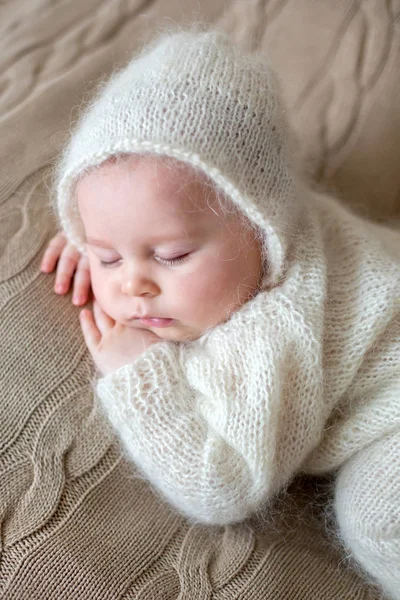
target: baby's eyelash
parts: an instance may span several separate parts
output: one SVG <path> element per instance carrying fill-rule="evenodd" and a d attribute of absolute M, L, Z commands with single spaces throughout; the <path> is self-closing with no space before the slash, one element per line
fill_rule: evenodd
<path fill-rule="evenodd" d="M 170 259 L 163 259 L 160 257 L 158 257 L 158 261 L 165 265 L 170 266 L 181 263 L 185 261 L 189 254 L 188 252 L 187 254 L 177 257 Z M 106 268 L 109 268 L 116 264 L 121 259 L 115 259 L 115 260 L 107 262 L 107 261 L 100 260 L 101 267 L 102 266 Z"/>
<path fill-rule="evenodd" d="M 181 256 L 170 259 L 163 259 L 159 256 L 158 259 L 161 263 L 166 265 L 168 266 L 172 266 L 172 265 L 184 262 L 189 255 L 189 253 L 182 255 Z"/>
<path fill-rule="evenodd" d="M 109 268 L 113 265 L 119 261 L 119 258 L 118 258 L 114 260 L 109 261 L 111 262 L 107 262 L 104 260 L 100 260 L 99 258 L 101 266 L 104 267 Z"/>
<path fill-rule="evenodd" d="M 112 261 L 106 262 L 108 261 L 104 261 L 100 259 L 99 258 L 101 266 L 108 268 L 118 262 L 121 259 L 117 259 Z"/>

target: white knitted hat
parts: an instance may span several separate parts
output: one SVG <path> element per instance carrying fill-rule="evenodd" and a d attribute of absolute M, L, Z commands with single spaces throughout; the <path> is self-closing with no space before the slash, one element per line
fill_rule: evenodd
<path fill-rule="evenodd" d="M 57 168 L 55 207 L 61 226 L 69 239 L 84 254 L 83 229 L 73 191 L 77 179 L 85 170 L 121 153 L 148 153 L 173 157 L 200 169 L 240 208 L 243 213 L 265 233 L 265 250 L 268 257 L 268 284 L 275 283 L 281 277 L 288 248 L 300 208 L 295 193 L 294 181 L 289 159 L 280 106 L 273 88 L 273 77 L 262 56 L 244 56 L 223 34 L 215 32 L 181 32 L 161 37 L 110 79 L 84 113 Z"/>

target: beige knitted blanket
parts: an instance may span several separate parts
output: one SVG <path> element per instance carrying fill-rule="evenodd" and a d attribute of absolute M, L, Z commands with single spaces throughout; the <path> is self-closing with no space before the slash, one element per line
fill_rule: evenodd
<path fill-rule="evenodd" d="M 374 0 L 340 2 L 305 0 L 207 0 L 200 3 L 196 0 L 11 0 L 0 3 L 0 492 L 0 597 L 6 599 L 171 599 L 372 600 L 378 596 L 348 566 L 341 551 L 328 541 L 319 507 L 329 494 L 329 483 L 310 480 L 297 481 L 276 503 L 268 520 L 223 527 L 192 526 L 158 497 L 124 460 L 113 435 L 93 402 L 90 384 L 92 368 L 70 295 L 60 298 L 53 293 L 53 276 L 40 274 L 39 266 L 44 247 L 55 231 L 48 201 L 51 165 L 68 133 L 70 120 L 95 83 L 139 47 L 151 29 L 170 19 L 183 23 L 198 17 L 217 25 L 251 48 L 263 48 L 280 74 L 283 94 L 307 171 L 369 216 L 385 219 L 399 215 L 400 172 L 397 164 L 400 145 L 399 81 L 400 0 L 378 3 Z"/>

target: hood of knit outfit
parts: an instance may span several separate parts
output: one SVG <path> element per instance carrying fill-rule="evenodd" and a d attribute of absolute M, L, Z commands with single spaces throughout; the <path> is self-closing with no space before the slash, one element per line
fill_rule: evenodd
<path fill-rule="evenodd" d="M 87 169 L 118 153 L 152 153 L 176 158 L 203 170 L 265 234 L 265 273 L 260 292 L 225 321 L 191 343 L 159 342 L 148 349 L 133 362 L 98 380 L 95 391 L 128 456 L 171 504 L 194 521 L 217 524 L 234 523 L 264 508 L 270 499 L 299 472 L 322 473 L 332 472 L 376 440 L 398 434 L 400 425 L 400 234 L 359 218 L 329 196 L 306 189 L 297 177 L 286 139 L 283 119 L 270 70 L 262 57 L 242 55 L 222 34 L 182 32 L 160 38 L 109 80 L 83 115 L 60 162 L 57 174 L 56 210 L 66 235 L 84 253 L 82 227 L 73 197 L 74 181 Z"/>

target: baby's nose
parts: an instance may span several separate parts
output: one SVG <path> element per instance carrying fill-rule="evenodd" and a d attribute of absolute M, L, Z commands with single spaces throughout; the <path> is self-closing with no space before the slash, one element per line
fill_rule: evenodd
<path fill-rule="evenodd" d="M 122 293 L 131 296 L 154 296 L 159 293 L 159 289 L 155 282 L 147 278 L 143 277 L 129 277 L 122 283 L 121 288 Z"/>

